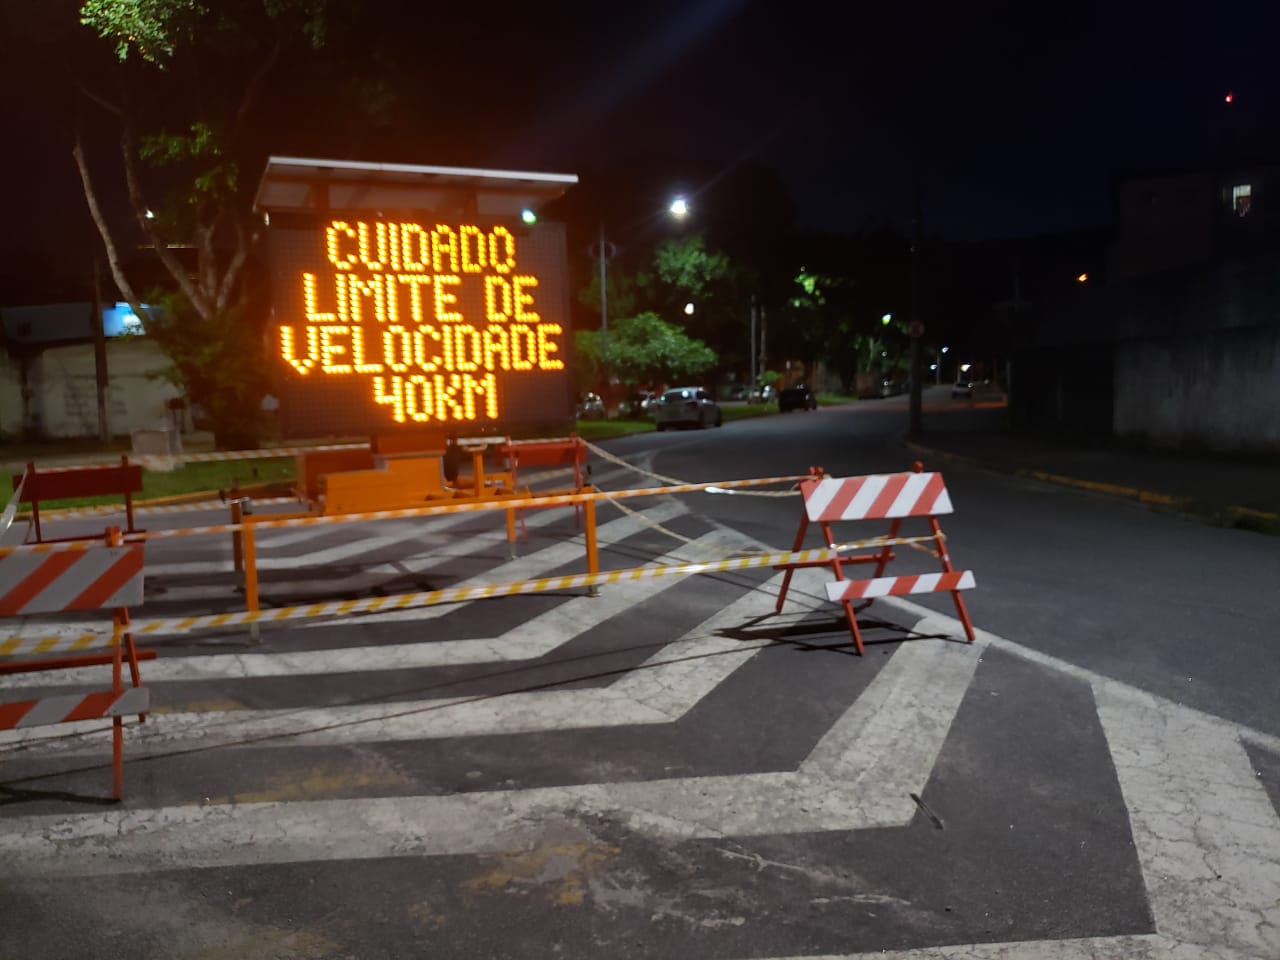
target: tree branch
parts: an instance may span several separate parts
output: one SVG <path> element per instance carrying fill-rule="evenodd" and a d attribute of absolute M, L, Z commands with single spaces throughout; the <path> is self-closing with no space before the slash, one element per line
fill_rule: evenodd
<path fill-rule="evenodd" d="M 246 86 L 236 113 L 230 133 L 230 141 L 238 140 L 241 129 L 256 104 L 263 85 L 267 77 L 274 68 L 282 53 L 283 45 L 278 36 L 270 52 L 267 57 L 250 78 Z"/>
<path fill-rule="evenodd" d="M 208 322 L 212 317 L 212 307 L 208 299 L 191 279 L 176 256 L 171 251 L 155 226 L 154 220 L 146 216 L 148 208 L 143 197 L 137 173 L 131 134 L 127 124 L 121 138 L 121 150 L 124 163 L 126 182 L 130 199 L 140 226 L 154 246 L 155 253 L 199 315 Z"/>
<path fill-rule="evenodd" d="M 103 241 L 110 270 L 119 291 L 139 318 L 147 317 L 141 301 L 134 291 L 122 267 L 117 248 L 98 203 L 83 149 L 82 131 L 78 122 L 75 131 L 75 139 L 72 153 L 81 179 L 83 190 L 91 216 Z"/>
<path fill-rule="evenodd" d="M 242 220 L 233 211 L 231 218 L 236 236 L 236 247 L 224 273 L 221 284 L 216 294 L 215 307 L 220 313 L 226 307 L 232 291 L 247 260 L 250 248 L 256 236 L 246 234 Z"/>

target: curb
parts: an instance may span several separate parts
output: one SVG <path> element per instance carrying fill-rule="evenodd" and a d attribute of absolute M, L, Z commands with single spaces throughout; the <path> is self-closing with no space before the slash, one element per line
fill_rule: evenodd
<path fill-rule="evenodd" d="M 1066 475 L 991 462 L 964 455 L 941 451 L 904 438 L 902 444 L 917 458 L 936 460 L 1070 487 L 1175 510 L 1182 515 L 1202 520 L 1211 518 L 1220 525 L 1236 527 L 1243 518 L 1253 522 L 1247 528 L 1260 532 L 1280 533 L 1280 514 L 1231 505 L 1225 507 L 1208 504 L 1191 497 L 1182 497 L 1119 484 L 1086 480 Z M 1228 523 L 1219 522 L 1224 517 L 1233 521 Z"/>

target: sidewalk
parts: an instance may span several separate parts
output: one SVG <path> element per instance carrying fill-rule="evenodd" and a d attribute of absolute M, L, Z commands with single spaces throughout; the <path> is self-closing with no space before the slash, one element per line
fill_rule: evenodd
<path fill-rule="evenodd" d="M 929 468 L 950 461 L 1141 501 L 1220 524 L 1280 534 L 1280 466 L 1195 456 L 1084 445 L 1048 438 L 994 431 L 985 432 L 928 431 L 920 443 L 905 443 Z"/>

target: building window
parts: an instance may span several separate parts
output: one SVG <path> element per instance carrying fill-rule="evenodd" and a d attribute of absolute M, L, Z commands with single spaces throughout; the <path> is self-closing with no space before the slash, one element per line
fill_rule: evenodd
<path fill-rule="evenodd" d="M 1237 216 L 1244 217 L 1248 215 L 1251 205 L 1251 184 L 1236 184 L 1231 189 L 1231 199 L 1232 209 Z"/>

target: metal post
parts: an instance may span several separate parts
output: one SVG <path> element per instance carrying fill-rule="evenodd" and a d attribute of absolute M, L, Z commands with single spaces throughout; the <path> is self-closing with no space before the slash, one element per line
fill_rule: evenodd
<path fill-rule="evenodd" d="M 911 336 L 909 389 L 910 393 L 908 436 L 917 441 L 922 435 L 921 345 L 919 336 Z M 915 185 L 913 236 L 910 250 L 911 258 L 911 316 L 913 324 L 920 322 L 919 261 L 922 231 L 921 186 L 917 178 Z"/>
<path fill-rule="evenodd" d="M 584 534 L 586 550 L 587 570 L 588 574 L 595 574 L 599 572 L 599 567 L 596 524 L 596 504 L 594 499 L 590 499 L 584 502 Z M 588 596 L 595 597 L 599 596 L 599 586 L 592 584 L 588 589 Z"/>
<path fill-rule="evenodd" d="M 602 218 L 599 227 L 600 292 L 601 306 L 600 348 L 601 362 L 601 371 L 604 377 L 604 389 L 607 396 L 608 388 L 607 338 L 608 332 L 607 288 L 607 249 L 604 222 Z"/>
<path fill-rule="evenodd" d="M 752 293 L 750 304 L 750 378 L 748 386 L 748 401 L 750 397 L 750 392 L 755 389 L 758 372 L 757 367 L 757 304 L 756 297 Z"/>

